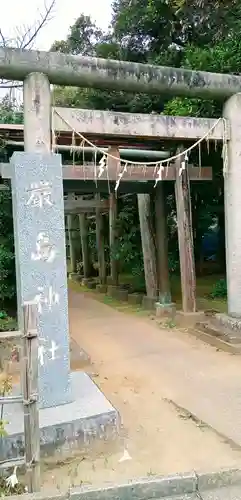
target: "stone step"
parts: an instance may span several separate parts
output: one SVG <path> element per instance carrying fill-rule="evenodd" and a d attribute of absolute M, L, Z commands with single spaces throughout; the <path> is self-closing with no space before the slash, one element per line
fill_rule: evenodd
<path fill-rule="evenodd" d="M 226 314 L 221 313 L 217 313 L 209 319 L 214 328 L 220 331 L 229 338 L 230 343 L 241 343 L 241 320 L 238 318 L 232 317 Z"/>
<path fill-rule="evenodd" d="M 218 349 L 228 352 L 232 354 L 241 354 L 241 342 L 237 342 L 238 338 L 232 339 L 226 334 L 220 331 L 220 327 L 219 329 L 214 326 L 210 320 L 206 322 L 201 322 L 197 323 L 193 329 L 189 329 L 189 332 L 204 342 Z"/>

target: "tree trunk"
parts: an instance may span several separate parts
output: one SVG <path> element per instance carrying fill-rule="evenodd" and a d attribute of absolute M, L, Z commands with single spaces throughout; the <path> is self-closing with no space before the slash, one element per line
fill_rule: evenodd
<path fill-rule="evenodd" d="M 88 224 L 86 216 L 86 214 L 79 214 L 80 233 L 81 237 L 82 256 L 83 262 L 83 268 L 84 278 L 86 278 L 90 277 L 91 273 L 91 268 L 90 255 L 88 241 Z"/>
<path fill-rule="evenodd" d="M 115 257 L 117 237 L 117 201 L 116 197 L 114 193 L 111 193 L 110 196 L 109 219 L 110 242 L 110 262 L 111 276 L 111 280 L 113 285 L 118 285 L 118 261 Z"/>
<path fill-rule="evenodd" d="M 168 246 L 167 225 L 165 205 L 164 192 L 163 185 L 161 181 L 157 185 L 155 193 L 155 204 L 156 236 L 157 258 L 157 276 L 159 296 L 159 301 L 162 303 L 170 303 L 171 301 L 170 282 L 169 277 L 168 254 Z"/>
<path fill-rule="evenodd" d="M 190 188 L 187 165 L 180 175 L 181 164 L 183 160 L 181 157 L 176 162 L 176 181 L 175 185 L 176 205 L 177 214 L 178 234 L 179 252 L 181 275 L 182 301 L 183 312 L 196 312 L 196 281 L 194 255 L 193 243 L 192 224 Z"/>
<path fill-rule="evenodd" d="M 69 246 L 70 267 L 70 272 L 75 273 L 76 273 L 77 269 L 77 257 L 76 246 L 76 242 L 75 240 L 76 236 L 74 233 L 75 226 L 74 221 L 74 216 L 69 214 L 67 217 L 68 234 Z"/>
<path fill-rule="evenodd" d="M 97 250 L 98 258 L 99 274 L 100 284 L 106 284 L 106 272 L 105 251 L 104 226 L 104 223 L 103 216 L 100 210 L 97 207 L 96 212 L 96 238 Z M 96 200 L 100 199 L 100 195 L 98 193 L 96 196 Z"/>
<path fill-rule="evenodd" d="M 141 236 L 143 256 L 145 278 L 146 288 L 146 293 L 148 297 L 153 298 L 157 297 L 157 276 L 156 255 L 153 229 L 151 221 L 150 198 L 150 194 L 137 194 L 138 201 L 138 205 L 140 225 Z"/>

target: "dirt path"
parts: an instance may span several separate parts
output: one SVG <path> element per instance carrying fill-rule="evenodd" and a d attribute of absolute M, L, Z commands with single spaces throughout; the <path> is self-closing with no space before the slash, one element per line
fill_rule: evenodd
<path fill-rule="evenodd" d="M 185 471 L 218 469 L 222 467 L 241 466 L 241 448 L 236 449 L 209 428 L 193 421 L 187 413 L 178 409 L 170 400 L 181 407 L 186 408 L 218 431 L 241 442 L 241 359 L 225 353 L 219 352 L 186 334 L 177 331 L 161 329 L 151 320 L 121 313 L 104 304 L 94 300 L 87 295 L 70 291 L 70 327 L 72 337 L 90 354 L 93 364 L 90 371 L 95 381 L 120 412 L 126 431 L 125 437 L 116 453 L 102 455 L 94 459 L 77 460 L 50 471 L 45 471 L 43 478 L 46 486 L 57 485 L 64 488 L 70 484 L 93 483 L 130 479 L 134 477 Z M 123 454 L 126 447 L 132 459 L 121 463 L 119 461 Z"/>

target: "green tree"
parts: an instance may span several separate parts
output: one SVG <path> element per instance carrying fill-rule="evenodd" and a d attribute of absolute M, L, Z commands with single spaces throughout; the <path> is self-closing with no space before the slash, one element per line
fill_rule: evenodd
<path fill-rule="evenodd" d="M 199 70 L 239 74 L 241 70 L 241 4 L 236 0 L 216 0 L 212 3 L 208 0 L 195 0 L 191 3 L 185 0 L 115 0 L 113 4 L 113 12 L 111 28 L 107 34 L 101 33 L 91 19 L 80 17 L 72 28 L 66 42 L 61 42 L 58 49 L 76 54 L 91 55 L 98 57 L 136 61 Z M 223 103 L 212 100 L 192 99 L 187 97 L 170 99 L 162 96 L 152 96 L 140 94 L 128 94 L 120 92 L 106 92 L 94 89 L 55 89 L 57 103 L 95 109 L 105 109 L 130 112 L 163 113 L 171 115 L 221 117 Z M 214 220 L 218 220 L 222 235 L 222 248 L 224 248 L 223 187 L 222 165 L 220 151 L 216 152 L 211 148 L 209 155 L 206 147 L 202 146 L 201 156 L 204 164 L 213 166 L 215 182 L 213 183 L 192 187 L 194 234 L 196 246 L 196 256 L 198 256 L 202 235 Z M 169 202 L 168 207 L 170 217 L 174 213 L 175 204 L 173 191 L 168 195 Z M 194 152 L 191 161 L 198 163 L 199 152 Z M 126 216 L 130 218 L 124 206 L 123 211 L 123 222 Z M 125 238 L 125 224 L 122 224 L 124 238 L 122 244 Z M 123 243 L 121 252 L 124 256 L 125 247 Z"/>
<path fill-rule="evenodd" d="M 12 209 L 11 190 L 1 190 L 2 184 L 0 184 L 0 293 L 1 309 L 7 306 L 10 300 L 14 299 L 16 292 L 15 265 L 14 248 Z M 11 99 L 8 94 L 0 103 L 0 123 L 23 123 L 23 115 L 21 107 L 17 106 L 15 101 Z M 1 161 L 7 161 L 7 152 L 4 139 L 0 139 L 0 151 Z"/>

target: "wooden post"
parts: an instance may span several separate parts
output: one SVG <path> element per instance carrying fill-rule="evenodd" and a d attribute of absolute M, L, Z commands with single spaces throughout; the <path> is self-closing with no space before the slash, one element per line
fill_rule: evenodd
<path fill-rule="evenodd" d="M 70 271 L 71 273 L 75 273 L 76 271 L 76 265 L 75 256 L 72 233 L 72 215 L 67 215 L 67 219 L 68 235 L 69 249 L 70 267 Z"/>
<path fill-rule="evenodd" d="M 74 214 L 67 215 L 68 238 L 69 242 L 70 258 L 70 265 L 72 274 L 77 272 L 77 267 L 78 255 L 80 255 L 80 244 L 78 244 L 78 239 L 80 238 L 79 231 L 79 218 Z"/>
<path fill-rule="evenodd" d="M 111 280 L 113 285 L 118 285 L 119 263 L 114 257 L 114 253 L 116 249 L 116 243 L 118 236 L 116 224 L 117 222 L 117 199 L 115 193 L 111 193 L 109 199 L 110 203 L 109 210 L 109 228 L 110 258 Z M 117 176 L 120 169 L 120 154 L 118 146 L 110 146 L 107 152 L 115 158 L 109 157 L 107 159 L 108 165 L 108 169 L 115 168 Z"/>
<path fill-rule="evenodd" d="M 89 249 L 88 240 L 88 223 L 87 218 L 85 213 L 79 214 L 80 235 L 81 237 L 82 256 L 83 262 L 83 270 L 84 278 L 86 278 L 90 277 L 91 273 L 91 266 Z"/>
<path fill-rule="evenodd" d="M 141 236 L 143 256 L 145 279 L 146 287 L 146 291 L 147 297 L 153 298 L 157 298 L 157 275 L 156 256 L 154 236 L 154 233 L 152 225 L 151 217 L 150 194 L 137 194 L 138 201 L 138 205 L 140 225 Z"/>
<path fill-rule="evenodd" d="M 104 223 L 103 216 L 99 208 L 97 208 L 96 211 L 96 239 L 98 258 L 99 274 L 100 284 L 106 284 L 106 272 L 105 251 L 104 229 Z M 96 198 L 98 200 L 100 199 L 100 195 L 98 194 L 97 193 Z"/>
<path fill-rule="evenodd" d="M 155 204 L 156 238 L 157 260 L 157 278 L 159 294 L 159 301 L 164 304 L 170 304 L 171 302 L 170 282 L 169 277 L 168 254 L 168 248 L 167 225 L 165 205 L 164 192 L 162 181 L 159 181 L 157 185 L 155 192 Z"/>
<path fill-rule="evenodd" d="M 182 298 L 182 303 L 183 311 L 187 313 L 196 311 L 196 282 L 195 267 L 193 243 L 192 222 L 191 206 L 190 187 L 187 165 L 182 170 L 182 163 L 185 158 L 179 158 L 176 162 L 176 175 L 175 190 L 177 215 L 178 237 L 181 278 Z"/>
<path fill-rule="evenodd" d="M 26 303 L 23 308 L 24 327 L 22 349 L 23 349 L 22 372 L 23 405 L 24 407 L 24 426 L 25 448 L 25 455 L 27 474 L 27 485 L 29 494 L 40 490 L 40 444 L 39 421 L 39 417 L 37 397 L 38 391 L 38 348 L 37 325 L 37 309 L 35 303 Z"/>
<path fill-rule="evenodd" d="M 110 197 L 109 198 L 110 202 L 109 211 L 109 227 L 110 249 L 110 260 L 111 278 L 112 284 L 117 286 L 118 284 L 118 261 L 115 257 L 116 246 L 117 238 L 117 199 L 115 193 L 110 193 Z"/>
<path fill-rule="evenodd" d="M 26 152 L 38 152 L 42 153 L 46 152 L 50 152 L 51 146 L 51 100 L 50 85 L 47 76 L 41 73 L 30 73 L 24 81 L 24 89 L 23 93 L 24 97 L 24 148 Z"/>

